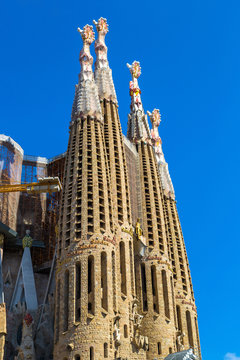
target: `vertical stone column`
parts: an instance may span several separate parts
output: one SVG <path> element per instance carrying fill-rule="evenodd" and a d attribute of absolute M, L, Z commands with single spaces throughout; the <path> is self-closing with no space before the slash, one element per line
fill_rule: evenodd
<path fill-rule="evenodd" d="M 1 303 L 0 306 L 0 360 L 3 360 L 4 356 L 5 336 L 6 337 L 7 332 L 6 325 L 6 308 L 5 303 Z"/>

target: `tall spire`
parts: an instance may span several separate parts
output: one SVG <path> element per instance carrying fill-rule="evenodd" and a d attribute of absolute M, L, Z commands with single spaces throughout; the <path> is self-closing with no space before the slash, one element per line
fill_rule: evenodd
<path fill-rule="evenodd" d="M 147 115 L 144 112 L 141 100 L 141 91 L 138 84 L 138 79 L 141 74 L 141 69 L 139 61 L 134 61 L 131 65 L 127 64 L 127 68 L 128 67 L 132 76 L 132 81 L 130 81 L 130 85 L 131 107 L 130 105 L 131 112 L 128 117 L 128 128 L 127 137 L 132 141 L 137 142 L 141 140 L 147 141 L 146 140 L 150 139 L 150 132 L 147 119 Z"/>
<path fill-rule="evenodd" d="M 174 198 L 175 196 L 174 189 L 168 168 L 168 164 L 165 160 L 164 155 L 162 149 L 162 141 L 159 135 L 158 127 L 159 127 L 161 121 L 161 117 L 159 109 L 155 109 L 151 112 L 147 111 L 148 116 L 149 115 L 153 128 L 151 129 L 152 141 L 154 148 L 157 160 L 160 173 L 161 183 L 164 190 L 165 191 L 169 194 L 171 194 Z"/>
<path fill-rule="evenodd" d="M 72 120 L 74 120 L 81 115 L 88 116 L 86 115 L 94 116 L 101 120 L 102 116 L 97 87 L 95 83 L 92 70 L 93 58 L 90 53 L 90 46 L 95 38 L 93 27 L 87 24 L 84 27 L 82 31 L 79 27 L 78 30 L 81 35 L 83 42 L 83 47 L 80 53 L 79 59 L 81 66 L 81 70 L 79 76 L 79 82 L 75 89 L 75 96 L 72 109 Z"/>
<path fill-rule="evenodd" d="M 96 61 L 95 66 L 95 70 L 94 74 L 96 83 L 98 87 L 99 95 L 101 99 L 105 98 L 106 99 L 114 101 L 112 102 L 117 102 L 116 94 L 115 89 L 113 82 L 112 75 L 112 70 L 110 69 L 107 57 L 107 47 L 105 43 L 105 37 L 108 31 L 108 27 L 107 20 L 101 17 L 97 22 L 94 19 L 93 22 L 96 26 L 98 34 L 98 38 L 95 43 Z"/>

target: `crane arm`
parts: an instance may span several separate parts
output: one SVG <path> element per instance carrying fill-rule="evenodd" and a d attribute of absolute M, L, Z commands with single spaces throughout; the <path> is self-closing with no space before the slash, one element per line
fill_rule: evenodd
<path fill-rule="evenodd" d="M 44 193 L 49 193 L 61 191 L 62 187 L 60 181 L 58 177 L 48 177 L 46 178 L 42 178 L 37 182 L 25 184 L 13 184 L 1 185 L 0 183 L 0 193 L 19 192 L 26 192 L 31 194 Z"/>

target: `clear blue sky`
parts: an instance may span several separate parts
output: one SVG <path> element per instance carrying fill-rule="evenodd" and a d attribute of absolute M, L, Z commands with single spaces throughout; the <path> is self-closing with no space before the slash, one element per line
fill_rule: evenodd
<path fill-rule="evenodd" d="M 110 63 L 118 97 L 121 122 L 125 134 L 130 101 L 128 88 L 131 75 L 125 64 L 139 59 L 142 67 L 142 74 L 139 80 L 145 110 L 151 110 L 155 107 L 160 108 L 162 115 L 160 129 L 165 157 L 168 162 L 176 193 L 190 264 L 198 310 L 201 346 L 204 360 L 240 360 L 240 323 L 239 300 L 240 296 L 239 255 L 239 149 L 240 111 L 239 106 L 240 84 L 240 53 L 239 46 L 240 24 L 240 1 L 203 0 L 141 1 L 89 1 L 3 0 L 1 4 L 0 24 L 1 42 L 0 70 L 1 74 L 0 96 L 1 102 L 1 125 L 0 132 L 10 136 L 22 146 L 26 154 L 51 157 L 66 150 L 68 138 L 68 129 L 75 86 L 80 68 L 78 58 L 82 43 L 80 36 L 76 29 L 102 16 L 108 19 L 110 31 L 107 37 Z M 226 353 L 237 354 L 226 357 Z"/>

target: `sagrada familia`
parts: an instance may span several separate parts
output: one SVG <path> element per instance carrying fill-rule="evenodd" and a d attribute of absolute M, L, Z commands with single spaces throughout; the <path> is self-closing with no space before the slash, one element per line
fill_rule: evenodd
<path fill-rule="evenodd" d="M 6 135 L 0 135 L 0 182 L 31 182 L 45 176 L 58 176 L 63 184 L 61 193 L 35 195 L 17 192 L 0 194 L 0 359 L 57 360 L 100 360 L 104 359 L 139 360 L 160 360 L 201 359 L 197 314 L 188 260 L 177 210 L 174 189 L 162 149 L 162 143 L 158 130 L 161 117 L 158 109 L 145 113 L 141 99 L 141 92 L 138 82 L 141 72 L 140 64 L 136 61 L 127 65 L 131 73 L 130 90 L 131 100 L 127 136 L 123 136 L 119 118 L 117 97 L 107 57 L 107 48 L 105 42 L 108 26 L 106 19 L 100 18 L 95 24 L 98 36 L 95 42 L 96 61 L 93 72 L 93 58 L 89 49 L 95 38 L 93 27 L 89 25 L 79 29 L 83 42 L 80 58 L 81 69 L 76 87 L 69 130 L 69 140 L 66 152 L 51 159 L 25 155 L 20 145 Z M 152 125 L 150 129 L 148 116 Z"/>

